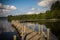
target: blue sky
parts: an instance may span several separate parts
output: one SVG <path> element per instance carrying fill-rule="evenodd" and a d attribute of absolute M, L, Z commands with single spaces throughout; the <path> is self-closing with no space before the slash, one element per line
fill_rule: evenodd
<path fill-rule="evenodd" d="M 36 14 L 36 13 L 45 12 L 45 11 L 50 9 L 50 6 L 49 3 L 51 2 L 46 0 L 45 1 L 44 0 L 42 1 L 42 0 L 2 0 L 0 1 L 0 4 L 3 4 L 3 5 L 9 5 L 9 7 L 6 6 L 7 8 L 6 9 L 4 9 L 4 11 L 3 12 L 1 12 L 0 16 L 8 16 L 8 15 L 21 15 L 21 14 Z M 10 10 L 13 9 L 13 7 L 16 8 L 14 10 Z M 11 9 L 9 9 L 12 6 L 13 6 Z M 9 12 L 7 12 L 8 10 Z M 52 1 L 52 0 L 51 0 Z M 4 7 L 5 8 L 5 7 Z M 8 8 L 8 9 L 7 8 Z M 1 9 L 0 10 L 1 10 Z"/>

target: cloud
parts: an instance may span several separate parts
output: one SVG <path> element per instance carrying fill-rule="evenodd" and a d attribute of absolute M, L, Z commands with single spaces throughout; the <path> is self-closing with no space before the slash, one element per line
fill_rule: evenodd
<path fill-rule="evenodd" d="M 5 12 L 9 12 L 11 10 L 4 9 L 1 11 Z"/>
<path fill-rule="evenodd" d="M 29 11 L 24 14 L 34 14 L 45 13 L 47 11 L 43 9 L 37 9 L 33 11 Z"/>
<path fill-rule="evenodd" d="M 2 7 L 3 7 L 1 3 L 0 4 L 0 9 L 2 9 Z"/>
<path fill-rule="evenodd" d="M 35 8 L 33 6 L 30 11 L 29 11 L 24 14 L 35 14 Z"/>
<path fill-rule="evenodd" d="M 47 1 L 42 1 L 37 4 L 40 6 L 45 6 L 49 4 Z"/>
<path fill-rule="evenodd" d="M 32 11 L 30 11 L 25 14 L 34 14 L 34 12 Z"/>
<path fill-rule="evenodd" d="M 8 14 L 4 14 L 10 12 L 12 10 L 16 10 L 17 8 L 15 6 L 11 5 L 5 5 L 1 3 L 0 4 L 0 17 L 10 15 Z"/>
<path fill-rule="evenodd" d="M 0 4 L 0 8 L 2 6 L 1 2 Z"/>
<path fill-rule="evenodd" d="M 4 8 L 8 10 L 15 10 L 18 9 L 14 6 L 7 5 L 3 5 Z"/>
<path fill-rule="evenodd" d="M 59 0 L 43 0 L 39 2 L 38 1 L 38 5 L 44 7 L 48 5 L 57 1 Z"/>
<path fill-rule="evenodd" d="M 35 8 L 33 6 L 31 10 L 35 10 Z"/>
<path fill-rule="evenodd" d="M 5 13 L 3 12 L 8 12 L 12 10 L 16 10 L 17 8 L 14 6 L 9 5 L 5 5 L 1 3 L 0 4 L 0 12 Z"/>

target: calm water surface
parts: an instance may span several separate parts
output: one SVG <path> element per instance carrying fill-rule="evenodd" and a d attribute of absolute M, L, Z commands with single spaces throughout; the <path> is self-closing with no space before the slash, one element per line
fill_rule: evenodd
<path fill-rule="evenodd" d="M 16 30 L 14 30 L 16 29 L 12 27 L 10 22 L 6 21 L 8 20 L 4 18 L 5 19 L 0 19 L 0 40 L 13 40 L 13 36 L 16 35 L 17 36 L 17 40 L 19 40 L 19 37 Z"/>
<path fill-rule="evenodd" d="M 12 27 L 10 22 L 9 23 L 7 19 L 0 19 L 0 40 L 13 40 L 13 37 L 15 35 L 17 36 L 17 40 L 20 40 L 19 36 L 16 30 L 15 30 L 15 28 Z M 52 28 L 55 28 L 55 26 L 57 26 L 55 30 L 58 29 L 57 27 L 59 27 L 60 24 L 59 22 L 58 23 L 56 22 L 56 23 L 46 23 L 47 25 L 44 24 L 41 25 L 37 23 L 36 24 L 31 24 L 31 23 L 23 23 L 26 26 L 30 28 L 33 29 L 33 27 L 35 27 L 35 29 L 34 30 L 38 32 L 39 26 L 40 26 L 40 30 L 42 30 L 42 27 L 44 27 L 43 29 L 44 29 L 44 32 L 46 32 L 46 27 L 49 27 L 50 26 L 50 29 L 52 27 Z M 54 31 L 55 33 L 56 31 Z M 59 25 L 58 25 L 59 24 Z M 60 29 L 60 28 L 59 28 Z"/>

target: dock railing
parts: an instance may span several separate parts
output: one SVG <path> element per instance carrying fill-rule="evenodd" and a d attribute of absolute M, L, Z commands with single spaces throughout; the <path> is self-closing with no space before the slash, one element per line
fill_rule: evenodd
<path fill-rule="evenodd" d="M 42 31 L 39 25 L 38 28 L 38 32 L 37 32 L 33 29 L 35 29 L 35 25 L 31 30 L 30 28 L 25 26 L 24 24 L 19 22 L 20 21 L 14 21 L 13 19 L 12 24 L 13 26 L 14 24 L 14 26 L 19 32 L 20 34 L 21 32 L 22 40 L 29 40 L 27 39 L 31 40 L 35 39 L 33 40 L 53 40 L 54 38 L 55 37 L 55 40 L 59 40 L 56 38 L 56 36 L 53 35 L 50 31 L 50 29 L 48 27 L 46 32 L 43 31 L 44 29 L 43 30 L 44 26 L 42 26 Z M 16 36 L 14 36 L 14 40 L 16 40 Z M 54 37 L 51 36 L 52 34 L 53 36 Z M 30 33 L 30 34 L 29 35 L 29 33 Z M 32 39 L 32 37 L 33 37 L 33 38 Z"/>

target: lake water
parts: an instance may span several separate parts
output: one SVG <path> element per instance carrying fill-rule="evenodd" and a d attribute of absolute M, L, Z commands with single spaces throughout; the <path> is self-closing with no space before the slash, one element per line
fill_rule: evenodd
<path fill-rule="evenodd" d="M 33 30 L 33 29 L 38 32 L 40 28 L 40 31 L 44 30 L 42 31 L 46 32 L 47 30 L 47 29 L 45 25 L 36 23 L 23 23 L 25 26 Z M 43 28 L 42 29 L 42 27 L 43 27 Z"/>
<path fill-rule="evenodd" d="M 10 22 L 9 23 L 7 19 L 3 18 L 3 19 L 0 19 L 0 40 L 13 40 L 13 37 L 15 35 L 17 36 L 17 40 L 20 40 L 18 32 L 15 30 L 15 28 L 12 27 Z M 46 32 L 46 27 L 50 27 L 51 29 L 53 29 L 53 32 L 59 35 L 60 33 L 57 33 L 60 30 L 60 28 L 58 29 L 58 28 L 60 24 L 60 22 L 54 22 L 53 23 L 52 22 L 50 23 L 49 21 L 48 23 L 42 24 L 41 25 L 37 23 L 35 23 L 35 24 L 33 23 L 33 24 L 30 24 L 30 23 L 23 23 L 24 25 L 30 28 L 33 29 L 33 27 L 35 26 L 35 29 L 34 30 L 36 30 L 38 32 L 38 28 L 40 28 L 38 27 L 40 25 L 41 28 L 42 26 L 44 27 L 44 30 Z M 57 26 L 57 27 L 56 26 Z M 41 29 L 42 30 L 42 29 Z M 58 29 L 58 30 L 57 29 Z M 56 31 L 57 30 L 57 31 Z M 59 37 L 60 38 L 60 37 Z"/>
<path fill-rule="evenodd" d="M 0 40 L 13 40 L 13 36 L 16 35 L 17 36 L 17 40 L 19 40 L 19 35 L 18 35 L 16 30 L 14 30 L 16 29 L 12 27 L 10 22 L 8 22 L 8 20 L 4 18 L 2 19 L 0 19 Z"/>

